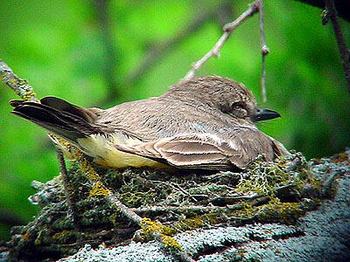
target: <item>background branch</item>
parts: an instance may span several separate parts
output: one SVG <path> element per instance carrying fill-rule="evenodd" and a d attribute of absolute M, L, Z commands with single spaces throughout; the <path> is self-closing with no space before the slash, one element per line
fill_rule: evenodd
<path fill-rule="evenodd" d="M 201 28 L 217 14 L 217 10 L 201 13 L 194 17 L 192 21 L 189 22 L 186 28 L 179 31 L 172 37 L 162 42 L 155 44 L 149 51 L 139 65 L 128 74 L 125 79 L 125 82 L 131 85 L 143 77 L 152 67 L 158 63 L 161 58 L 167 54 L 171 50 L 180 44 L 186 39 Z M 226 3 L 225 7 L 229 7 Z"/>
<path fill-rule="evenodd" d="M 259 7 L 258 0 L 255 1 L 255 2 L 251 4 L 247 10 L 240 15 L 237 19 L 230 23 L 226 24 L 223 28 L 224 33 L 223 34 L 215 44 L 214 47 L 199 60 L 193 64 L 192 69 L 185 75 L 184 80 L 188 80 L 194 77 L 196 73 L 210 58 L 215 56 L 215 57 L 219 56 L 220 51 L 223 46 L 225 43 L 229 38 L 233 31 L 249 17 L 253 15 L 257 12 L 259 11 Z"/>
<path fill-rule="evenodd" d="M 338 11 L 338 15 L 344 19 L 348 21 L 350 21 L 350 1 L 346 0 L 334 0 L 335 7 Z M 325 5 L 324 0 L 295 0 L 299 2 L 300 2 L 317 7 L 323 9 Z"/>
<path fill-rule="evenodd" d="M 336 39 L 341 59 L 341 61 L 348 86 L 348 90 L 350 93 L 350 54 L 349 50 L 346 45 L 344 37 L 337 19 L 337 11 L 335 8 L 334 1 L 332 0 L 325 0 L 326 12 L 326 20 L 323 20 L 323 23 L 326 23 L 327 20 L 330 19 L 332 24 Z"/>
<path fill-rule="evenodd" d="M 263 102 L 266 102 L 267 98 L 266 93 L 266 57 L 269 53 L 269 49 L 266 43 L 265 33 L 264 26 L 264 13 L 263 0 L 259 0 L 259 23 L 260 33 L 261 45 L 262 65 L 261 87 L 261 91 L 262 97 Z"/>
<path fill-rule="evenodd" d="M 101 35 L 104 47 L 104 67 L 102 71 L 104 75 L 105 80 L 108 92 L 106 96 L 106 102 L 112 101 L 120 96 L 117 82 L 116 78 L 117 58 L 118 60 L 117 54 L 113 40 L 112 29 L 110 24 L 109 13 L 109 0 L 94 0 L 93 3 L 96 10 L 96 16 L 98 24 L 100 28 Z"/>

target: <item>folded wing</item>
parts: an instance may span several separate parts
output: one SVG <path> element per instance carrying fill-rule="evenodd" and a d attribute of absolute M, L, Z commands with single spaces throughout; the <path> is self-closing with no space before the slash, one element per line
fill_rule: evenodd
<path fill-rule="evenodd" d="M 178 168 L 189 169 L 222 170 L 230 170 L 234 168 L 244 169 L 251 162 L 260 154 L 264 156 L 267 161 L 271 161 L 278 153 L 273 150 L 273 143 L 267 136 L 260 136 L 259 132 L 254 139 L 250 139 L 248 134 L 243 133 L 227 141 L 222 139 L 215 135 L 207 134 L 187 134 L 160 139 L 155 141 L 142 143 L 135 145 L 116 145 L 117 149 L 126 152 L 146 157 L 167 163 Z"/>

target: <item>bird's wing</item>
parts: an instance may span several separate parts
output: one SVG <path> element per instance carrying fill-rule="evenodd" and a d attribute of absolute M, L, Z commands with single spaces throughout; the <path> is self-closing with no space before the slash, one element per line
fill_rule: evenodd
<path fill-rule="evenodd" d="M 154 141 L 142 143 L 135 145 L 116 145 L 116 149 L 126 152 L 134 154 L 164 162 L 176 167 L 186 169 L 226 170 L 236 167 L 243 169 L 253 160 L 257 157 L 261 148 L 258 141 L 246 139 L 241 136 L 236 136 L 236 138 L 229 141 L 224 141 L 215 135 L 209 134 L 186 134 L 161 139 Z"/>

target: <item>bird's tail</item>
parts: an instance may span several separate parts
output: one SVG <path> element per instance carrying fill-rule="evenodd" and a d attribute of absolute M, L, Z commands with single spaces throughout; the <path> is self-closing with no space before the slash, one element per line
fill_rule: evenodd
<path fill-rule="evenodd" d="M 74 143 L 75 143 L 78 138 L 86 137 L 94 133 L 99 133 L 98 127 L 94 126 L 93 122 L 96 119 L 97 115 L 93 110 L 82 108 L 69 103 L 64 100 L 54 97 L 45 97 L 38 102 L 34 102 L 18 100 L 13 100 L 9 102 L 14 108 L 12 112 L 14 114 L 29 120 L 53 133 L 62 137 Z"/>

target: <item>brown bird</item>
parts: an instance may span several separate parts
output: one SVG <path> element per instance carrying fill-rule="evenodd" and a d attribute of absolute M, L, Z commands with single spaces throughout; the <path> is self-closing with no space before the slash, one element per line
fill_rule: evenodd
<path fill-rule="evenodd" d="M 95 108 L 82 108 L 55 97 L 44 97 L 40 102 L 10 101 L 13 108 L 13 113 L 29 120 L 64 138 L 76 146 L 89 156 L 99 165 L 111 168 L 140 167 L 156 167 L 173 166 L 180 169 L 226 170 L 238 168 L 242 170 L 260 154 L 268 161 L 287 152 L 281 144 L 258 130 L 255 125 L 256 121 L 271 119 L 281 116 L 276 112 L 266 109 L 258 109 L 253 95 L 244 85 L 221 77 L 209 76 L 182 82 L 171 87 L 169 91 L 158 97 L 124 103 L 106 110 Z"/>

